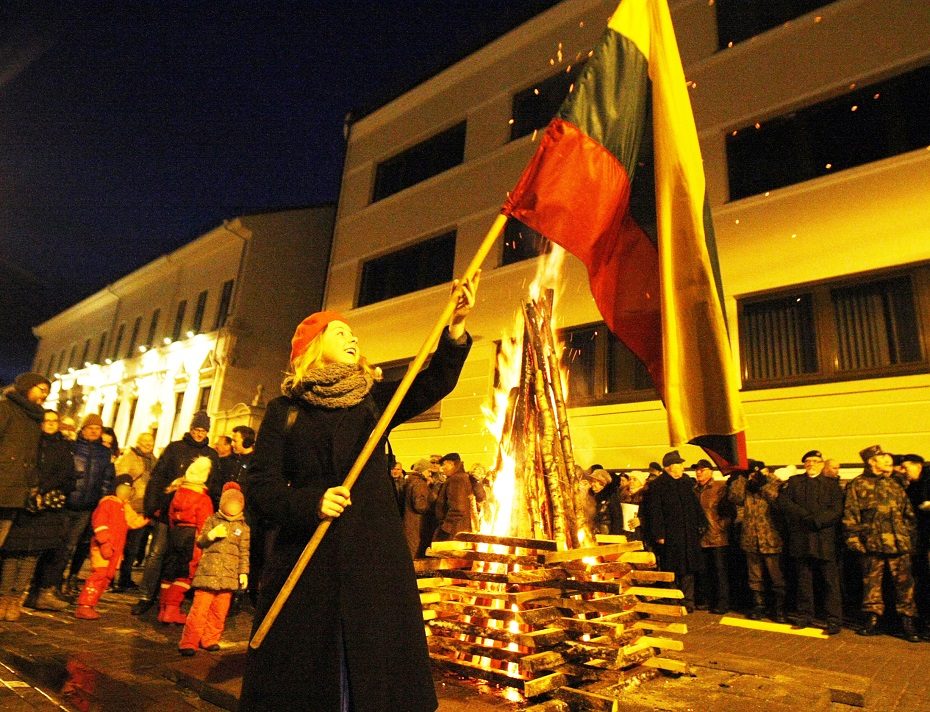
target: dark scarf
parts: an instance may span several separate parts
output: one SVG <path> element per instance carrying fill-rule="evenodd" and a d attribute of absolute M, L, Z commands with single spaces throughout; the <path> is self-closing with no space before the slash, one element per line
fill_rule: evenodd
<path fill-rule="evenodd" d="M 287 376 L 282 384 L 282 393 L 293 398 L 302 398 L 312 405 L 331 410 L 351 407 L 360 403 L 372 388 L 374 378 L 358 365 L 340 364 L 331 364 L 324 367 L 308 371 L 300 382 L 295 382 L 293 376 Z"/>
<path fill-rule="evenodd" d="M 42 422 L 44 419 L 44 408 L 30 401 L 22 394 L 15 390 L 7 393 L 6 397 L 20 407 L 29 417 L 37 422 Z"/>

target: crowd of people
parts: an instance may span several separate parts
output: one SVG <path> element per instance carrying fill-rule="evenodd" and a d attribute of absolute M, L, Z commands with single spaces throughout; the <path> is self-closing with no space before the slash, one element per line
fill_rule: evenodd
<path fill-rule="evenodd" d="M 138 592 L 132 613 L 139 616 L 158 603 L 160 623 L 184 625 L 178 649 L 187 656 L 199 648 L 216 651 L 228 611 L 255 604 L 260 571 L 274 544 L 274 525 L 246 506 L 248 474 L 257 433 L 242 425 L 208 443 L 210 420 L 206 412 L 195 413 L 188 432 L 155 455 L 153 433 L 141 433 L 133 446 L 120 450 L 114 433 L 92 412 L 77 427 L 60 429 L 66 419 L 42 406 L 51 385 L 42 375 L 23 373 L 0 400 L 0 620 L 19 620 L 23 604 L 42 610 L 73 610 L 76 618 L 97 620 L 97 603 L 105 590 Z M 719 615 L 742 607 L 750 617 L 805 627 L 819 622 L 828 634 L 836 634 L 852 611 L 860 611 L 856 632 L 867 636 L 881 632 L 888 587 L 897 615 L 897 632 L 908 641 L 930 640 L 930 466 L 917 454 L 892 455 L 876 445 L 862 450 L 863 471 L 852 479 L 840 479 L 838 462 L 813 449 L 802 456 L 803 473 L 790 468 L 773 471 L 760 460 L 722 476 L 707 459 L 693 463 L 689 477 L 678 451 L 671 451 L 645 473 L 610 471 L 598 465 L 577 472 L 576 508 L 591 533 L 624 534 L 656 553 L 660 569 L 673 572 L 687 609 L 706 608 Z M 407 472 L 401 462 L 389 461 L 396 503 L 411 558 L 421 558 L 432 542 L 454 538 L 458 532 L 478 529 L 488 471 L 477 463 L 468 470 L 457 452 L 420 458 Z M 77 576 L 89 558 L 91 573 L 84 581 Z M 182 602 L 193 597 L 189 613 L 182 612 Z M 142 568 L 138 584 L 132 580 L 133 568 Z"/>
<path fill-rule="evenodd" d="M 818 449 L 802 455 L 803 473 L 791 466 L 774 471 L 759 460 L 748 460 L 748 467 L 721 477 L 707 459 L 693 463 L 694 479 L 685 473 L 685 460 L 674 450 L 649 466 L 649 474 L 610 473 L 596 465 L 580 475 L 580 509 L 587 512 L 589 528 L 598 533 L 624 534 L 643 541 L 646 548 L 655 552 L 661 569 L 673 572 L 687 609 L 706 608 L 719 615 L 744 606 L 748 617 L 805 627 L 819 621 L 827 634 L 837 634 L 847 620 L 863 635 L 880 634 L 885 606 L 884 586 L 890 590 L 898 625 L 889 619 L 887 627 L 909 641 L 930 640 L 930 466 L 917 454 L 891 454 L 877 444 L 861 450 L 862 473 L 848 480 L 839 477 L 839 461 L 826 459 Z M 624 506 L 632 506 L 633 516 L 623 516 Z"/>
<path fill-rule="evenodd" d="M 254 429 L 238 425 L 229 436 L 219 436 L 216 450 L 207 443 L 211 420 L 204 411 L 194 414 L 189 431 L 179 440 L 169 443 L 157 458 L 154 453 L 155 437 L 149 431 L 139 435 L 134 446 L 121 450 L 112 429 L 105 428 L 99 414 L 86 414 L 79 427 L 60 429 L 66 418 L 42 406 L 51 389 L 48 379 L 37 373 L 21 374 L 0 400 L 0 621 L 18 621 L 24 605 L 40 610 L 64 611 L 74 607 L 74 616 L 88 621 L 101 618 L 96 606 L 104 591 L 139 591 L 131 613 L 141 615 L 158 602 L 160 623 L 184 625 L 178 648 L 183 655 L 191 655 L 198 647 L 215 652 L 234 597 L 255 596 L 255 587 L 249 588 L 249 568 L 262 565 L 251 544 L 252 531 L 264 536 L 263 521 L 250 522 L 245 506 L 244 486 L 256 436 Z M 193 587 L 193 602 L 187 615 L 180 608 Z M 78 575 L 89 559 L 91 572 L 83 581 Z M 134 566 L 142 569 L 141 584 L 131 579 Z"/>

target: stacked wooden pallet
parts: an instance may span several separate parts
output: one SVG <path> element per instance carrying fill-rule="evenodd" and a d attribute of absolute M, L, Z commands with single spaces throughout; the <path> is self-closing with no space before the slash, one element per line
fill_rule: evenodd
<path fill-rule="evenodd" d="M 433 564 L 431 572 L 421 565 L 419 584 L 431 655 L 436 665 L 517 690 L 528 700 L 539 701 L 538 710 L 568 709 L 614 709 L 619 691 L 661 670 L 679 673 L 687 671 L 686 663 L 664 657 L 663 652 L 683 650 L 682 642 L 676 637 L 687 632 L 682 619 L 687 610 L 676 602 L 682 598 L 681 592 L 667 586 L 675 580 L 671 573 L 656 571 L 654 554 L 643 551 L 640 542 L 628 542 L 622 537 L 599 537 L 597 546 L 559 551 L 555 541 L 463 533 L 453 541 L 435 543 L 427 553 Z"/>

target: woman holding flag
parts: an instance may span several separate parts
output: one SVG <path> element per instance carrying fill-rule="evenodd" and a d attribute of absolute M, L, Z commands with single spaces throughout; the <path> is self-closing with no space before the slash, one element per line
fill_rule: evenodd
<path fill-rule="evenodd" d="M 437 707 L 413 566 L 408 550 L 383 447 L 376 447 L 351 491 L 340 485 L 399 384 L 380 381 L 380 372 L 368 365 L 348 324 L 336 312 L 318 312 L 299 324 L 292 340 L 290 370 L 282 385 L 283 395 L 270 402 L 257 439 L 247 486 L 248 498 L 258 515 L 272 520 L 280 527 L 272 556 L 266 565 L 255 621 L 261 623 L 316 527 L 327 518 L 332 523 L 260 646 L 249 648 L 239 710 L 303 709 L 324 712 L 432 711 Z M 450 320 L 428 367 L 418 374 L 389 424 L 392 428 L 429 408 L 453 390 L 472 343 L 463 323 L 474 306 L 478 275 L 463 282 Z"/>

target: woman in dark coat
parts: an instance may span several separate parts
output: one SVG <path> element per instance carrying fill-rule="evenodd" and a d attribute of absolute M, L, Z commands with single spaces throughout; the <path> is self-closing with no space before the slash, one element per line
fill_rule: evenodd
<path fill-rule="evenodd" d="M 334 521 L 259 649 L 249 649 L 239 710 L 311 710 L 315 712 L 433 711 L 437 706 L 413 565 L 405 538 L 383 447 L 377 447 L 350 493 L 341 484 L 394 392 L 398 383 L 373 382 L 371 369 L 360 359 L 357 340 L 338 314 L 323 311 L 305 319 L 292 340 L 291 372 L 281 388 L 287 394 L 270 402 L 259 433 L 247 484 L 247 498 L 260 514 L 281 527 L 263 576 L 254 624 L 259 625 L 311 535 L 324 517 Z M 463 322 L 473 305 L 477 280 L 465 284 L 451 321 L 427 369 L 419 374 L 390 424 L 394 427 L 429 408 L 453 390 L 471 344 Z"/>
<path fill-rule="evenodd" d="M 58 431 L 58 413 L 46 409 L 41 427 L 42 432 L 38 450 L 38 484 L 30 496 L 30 508 L 19 513 L 3 546 L 3 563 L 0 578 L 0 595 L 8 599 L 2 605 L 3 618 L 15 621 L 19 616 L 19 607 L 23 597 L 31 582 L 40 553 L 57 549 L 65 532 L 65 521 L 63 511 L 64 497 L 73 490 L 75 485 L 74 462 L 69 444 Z"/>

